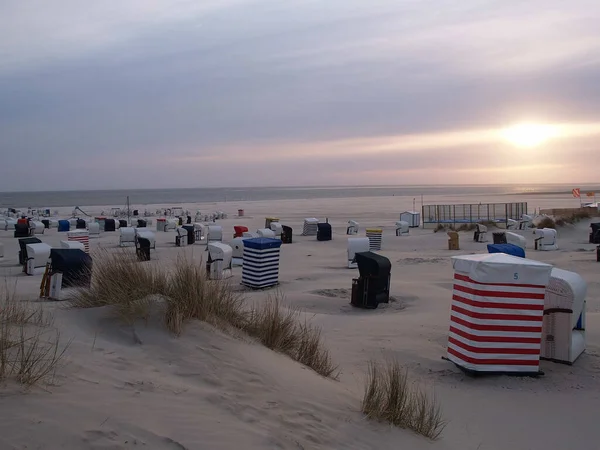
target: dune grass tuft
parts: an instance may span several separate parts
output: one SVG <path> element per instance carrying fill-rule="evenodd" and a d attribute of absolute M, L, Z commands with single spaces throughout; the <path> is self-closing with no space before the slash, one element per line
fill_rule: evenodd
<path fill-rule="evenodd" d="M 457 227 L 455 231 L 461 232 L 462 231 L 473 231 L 477 228 L 476 224 L 471 223 L 469 224 L 462 224 L 458 227 Z"/>
<path fill-rule="evenodd" d="M 182 257 L 177 262 L 173 271 L 167 279 L 167 284 L 164 294 L 166 298 L 167 306 L 165 316 L 165 321 L 168 329 L 177 335 L 181 334 L 184 323 L 192 319 L 204 321 L 222 327 L 228 327 L 241 328 L 245 322 L 244 299 L 239 293 L 235 292 L 226 280 L 212 280 L 208 279 L 204 268 Z"/>
<path fill-rule="evenodd" d="M 550 217 L 543 217 L 537 224 L 537 229 L 550 228 L 554 229 L 556 228 L 556 224 L 555 220 Z"/>
<path fill-rule="evenodd" d="M 59 332 L 53 328 L 54 318 L 43 309 L 41 305 L 34 305 L 30 302 L 18 299 L 16 295 L 16 283 L 11 287 L 6 280 L 0 288 L 0 380 L 11 378 L 24 385 L 31 386 L 41 383 L 50 383 L 69 345 L 62 345 Z"/>
<path fill-rule="evenodd" d="M 297 347 L 294 354 L 294 359 L 312 369 L 319 374 L 327 378 L 338 379 L 339 375 L 338 367 L 333 363 L 328 349 L 323 344 L 321 334 L 321 329 L 304 322 L 299 325 L 300 329 L 298 338 Z"/>
<path fill-rule="evenodd" d="M 434 229 L 433 230 L 434 234 L 435 233 L 443 231 L 453 230 L 453 227 L 439 223 L 438 223 Z"/>
<path fill-rule="evenodd" d="M 496 222 L 489 220 L 484 220 L 479 223 L 489 228 L 498 228 L 498 224 Z M 472 228 L 475 229 L 476 227 Z"/>
<path fill-rule="evenodd" d="M 283 309 L 281 303 L 282 297 L 278 294 L 268 298 L 263 304 L 253 307 L 247 317 L 244 327 L 244 331 L 257 339 L 266 347 L 282 353 L 291 353 L 295 349 L 298 331 L 297 331 L 299 320 L 299 311 L 292 308 Z"/>
<path fill-rule="evenodd" d="M 164 319 L 167 329 L 176 335 L 181 335 L 186 322 L 198 320 L 210 323 L 225 330 L 237 329 L 256 339 L 263 345 L 273 350 L 284 354 L 312 369 L 323 376 L 336 379 L 338 375 L 337 368 L 332 362 L 329 352 L 323 345 L 321 329 L 301 320 L 300 311 L 282 306 L 283 296 L 278 293 L 260 305 L 248 310 L 244 297 L 225 280 L 208 280 L 204 266 L 182 257 L 169 270 L 138 262 L 128 254 L 100 252 L 95 258 L 90 288 L 76 289 L 69 300 L 72 306 L 82 308 L 111 306 L 122 321 L 131 325 L 136 319 L 146 319 L 153 305 L 159 303 L 164 306 Z"/>
<path fill-rule="evenodd" d="M 68 300 L 73 307 L 86 308 L 105 306 L 111 306 L 118 317 L 125 323 L 131 323 L 139 318 L 147 318 L 150 306 L 154 301 L 153 296 L 166 294 L 167 287 L 167 277 L 165 272 L 147 264 L 140 264 L 133 255 L 120 251 L 112 254 L 102 250 L 95 253 L 93 269 L 90 288 L 78 288 L 69 296 Z"/>
<path fill-rule="evenodd" d="M 558 217 L 555 221 L 556 225 L 562 227 L 568 225 L 576 224 L 582 220 L 591 218 L 590 214 L 587 210 L 574 211 L 571 215 L 566 215 Z"/>
<path fill-rule="evenodd" d="M 305 365 L 321 375 L 328 378 L 337 379 L 339 375 L 338 367 L 333 364 L 329 351 L 324 346 L 321 335 L 321 329 L 310 324 L 300 318 L 301 311 L 294 308 L 283 307 L 284 296 L 279 292 L 269 297 L 264 303 L 252 309 L 245 322 L 244 331 L 257 339 L 264 345 L 273 350 L 287 355 L 291 358 Z"/>
<path fill-rule="evenodd" d="M 436 398 L 423 390 L 417 385 L 411 384 L 406 370 L 396 361 L 387 360 L 383 365 L 370 361 L 361 411 L 370 419 L 389 423 L 399 427 L 413 430 L 417 433 L 434 440 L 440 436 L 447 423 L 443 420 L 440 406 Z"/>

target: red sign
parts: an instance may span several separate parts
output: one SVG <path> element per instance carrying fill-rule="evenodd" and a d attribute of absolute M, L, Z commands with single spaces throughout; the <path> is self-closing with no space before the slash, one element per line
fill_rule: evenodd
<path fill-rule="evenodd" d="M 572 189 L 572 194 L 574 198 L 580 198 L 581 194 L 580 193 L 580 188 L 576 188 Z"/>

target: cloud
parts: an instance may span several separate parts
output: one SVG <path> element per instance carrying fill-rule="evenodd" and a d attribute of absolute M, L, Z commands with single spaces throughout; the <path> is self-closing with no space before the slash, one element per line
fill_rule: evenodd
<path fill-rule="evenodd" d="M 202 183 L 269 184 L 270 178 L 257 174 L 275 167 L 282 182 L 327 184 L 333 180 L 349 180 L 358 169 L 347 159 L 366 161 L 377 152 L 421 154 L 418 160 L 405 157 L 403 171 L 418 182 L 416 171 L 436 170 L 440 153 L 451 148 L 456 156 L 438 176 L 440 181 L 462 179 L 453 173 L 477 146 L 508 155 L 510 150 L 479 134 L 522 120 L 565 123 L 598 123 L 600 48 L 596 29 L 600 11 L 597 1 L 579 0 L 567 5 L 557 0 L 508 1 L 438 0 L 435 9 L 417 0 L 276 1 L 272 0 L 175 1 L 131 0 L 83 3 L 74 0 L 26 2 L 10 1 L 0 3 L 0 99 L 0 147 L 2 154 L 0 189 L 60 188 L 66 178 L 74 188 L 94 186 L 139 187 L 148 185 L 147 177 L 131 176 L 136 169 L 149 171 L 162 186 L 195 185 L 200 170 Z M 303 162 L 305 170 L 298 171 L 299 160 L 305 158 L 344 159 L 333 176 L 334 162 L 321 170 L 316 162 Z M 583 136 L 573 135 L 552 146 L 569 148 Z M 488 182 L 504 179 L 493 169 L 487 176 Z M 386 166 L 369 166 L 370 173 L 386 173 Z M 550 181 L 550 169 L 534 174 Z M 552 165 L 560 152 L 554 149 Z M 583 160 L 578 168 L 587 174 Z"/>
<path fill-rule="evenodd" d="M 51 4 L 43 0 L 35 0 L 24 2 L 16 0 L 8 0 L 0 3 L 0 27 L 3 31 L 3 38 L 0 42 L 0 70 L 11 71 L 30 66 L 37 66 L 58 60 L 80 57 L 89 52 L 94 52 L 117 47 L 157 28 L 164 29 L 176 25 L 190 17 L 200 18 L 214 12 L 249 2 L 242 0 L 204 0 L 200 2 L 185 0 L 111 0 L 100 2 L 83 2 L 76 0 L 59 0 Z"/>

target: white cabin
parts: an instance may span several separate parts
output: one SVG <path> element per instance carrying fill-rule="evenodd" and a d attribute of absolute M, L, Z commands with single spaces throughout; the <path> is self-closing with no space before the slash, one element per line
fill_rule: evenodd
<path fill-rule="evenodd" d="M 409 227 L 414 228 L 416 228 L 420 226 L 420 213 L 415 211 L 405 211 L 401 213 L 399 217 L 400 221 L 403 221 L 409 223 Z"/>

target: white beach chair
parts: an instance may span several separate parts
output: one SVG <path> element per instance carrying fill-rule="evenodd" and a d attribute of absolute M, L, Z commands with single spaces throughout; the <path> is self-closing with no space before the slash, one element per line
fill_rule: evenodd
<path fill-rule="evenodd" d="M 178 220 L 174 219 L 168 219 L 166 220 L 165 229 L 164 227 L 166 233 L 166 231 L 176 230 L 178 225 Z"/>
<path fill-rule="evenodd" d="M 230 245 L 232 249 L 232 265 L 237 266 L 243 266 L 243 260 L 244 246 L 243 241 L 248 238 L 241 237 L 237 237 L 232 239 Z"/>
<path fill-rule="evenodd" d="M 44 234 L 45 229 L 45 225 L 40 221 L 30 221 L 30 225 L 31 233 L 34 235 Z"/>
<path fill-rule="evenodd" d="M 222 228 L 221 226 L 213 225 L 209 225 L 207 228 L 206 238 L 207 242 L 221 242 L 223 238 Z"/>
<path fill-rule="evenodd" d="M 409 223 L 405 221 L 397 221 L 396 224 L 396 236 L 401 236 L 410 234 L 409 233 Z"/>
<path fill-rule="evenodd" d="M 519 223 L 519 229 L 527 229 L 532 227 L 533 225 L 533 217 L 529 215 L 525 214 L 523 214 L 520 222 Z"/>
<path fill-rule="evenodd" d="M 365 237 L 355 237 L 353 238 L 348 238 L 347 249 L 347 262 L 348 268 L 352 269 L 359 267 L 355 260 L 355 254 L 362 252 L 368 252 L 370 243 L 369 238 Z"/>
<path fill-rule="evenodd" d="M 510 232 L 506 232 L 505 234 L 507 243 L 515 245 L 525 250 L 526 248 L 526 238 L 516 233 Z"/>
<path fill-rule="evenodd" d="M 221 242 L 211 242 L 207 244 L 208 256 L 206 265 L 207 273 L 209 279 L 218 280 L 229 278 L 232 276 L 232 248 L 228 245 Z"/>
<path fill-rule="evenodd" d="M 66 249 L 79 249 L 83 251 L 85 251 L 85 247 L 83 243 L 82 242 L 74 241 L 67 241 L 61 240 L 63 241 L 60 241 L 61 248 Z"/>
<path fill-rule="evenodd" d="M 272 222 L 270 225 L 270 229 L 274 232 L 275 238 L 281 239 L 282 233 L 283 233 L 283 229 L 282 225 L 278 222 Z"/>
<path fill-rule="evenodd" d="M 508 230 L 515 230 L 519 228 L 519 222 L 515 220 L 511 219 L 507 219 L 507 226 L 506 226 Z"/>
<path fill-rule="evenodd" d="M 26 247 L 27 256 L 26 265 L 26 275 L 36 275 L 41 274 L 45 271 L 46 265 L 50 256 L 51 246 L 45 243 L 36 243 L 32 244 L 27 244 Z"/>
<path fill-rule="evenodd" d="M 87 227 L 90 237 L 94 237 L 98 238 L 100 235 L 100 224 L 96 222 L 88 222 Z M 114 223 L 118 224 L 118 220 Z"/>
<path fill-rule="evenodd" d="M 176 235 L 175 242 L 176 246 L 180 247 L 187 246 L 188 242 L 188 230 L 182 227 L 178 227 L 176 230 Z"/>
<path fill-rule="evenodd" d="M 135 246 L 135 239 L 136 233 L 135 228 L 131 227 L 123 227 L 119 229 L 120 236 L 119 241 L 119 246 L 122 247 L 131 246 Z"/>
<path fill-rule="evenodd" d="M 558 250 L 557 241 L 557 233 L 555 229 L 547 228 L 537 229 L 533 230 L 534 240 L 534 249 L 544 251 L 551 251 Z"/>
<path fill-rule="evenodd" d="M 273 230 L 265 228 L 261 229 L 258 229 L 256 233 L 257 233 L 259 237 L 271 238 L 275 238 L 275 233 Z"/>
<path fill-rule="evenodd" d="M 476 224 L 476 229 L 474 233 L 474 241 L 476 242 L 483 243 L 487 242 L 487 228 L 486 226 L 479 223 Z"/>
<path fill-rule="evenodd" d="M 542 330 L 541 358 L 564 363 L 572 364 L 586 349 L 585 323 L 587 284 L 579 274 L 560 269 L 552 268 L 550 281 L 546 289 L 544 300 L 544 316 Z"/>
<path fill-rule="evenodd" d="M 138 238 L 144 238 L 148 240 L 149 241 L 150 249 L 156 249 L 156 240 L 155 233 L 150 230 L 146 228 L 135 228 L 135 236 L 136 242 Z"/>
<path fill-rule="evenodd" d="M 348 223 L 347 231 L 347 235 L 354 235 L 358 234 L 359 230 L 359 223 L 353 220 L 349 220 Z"/>

